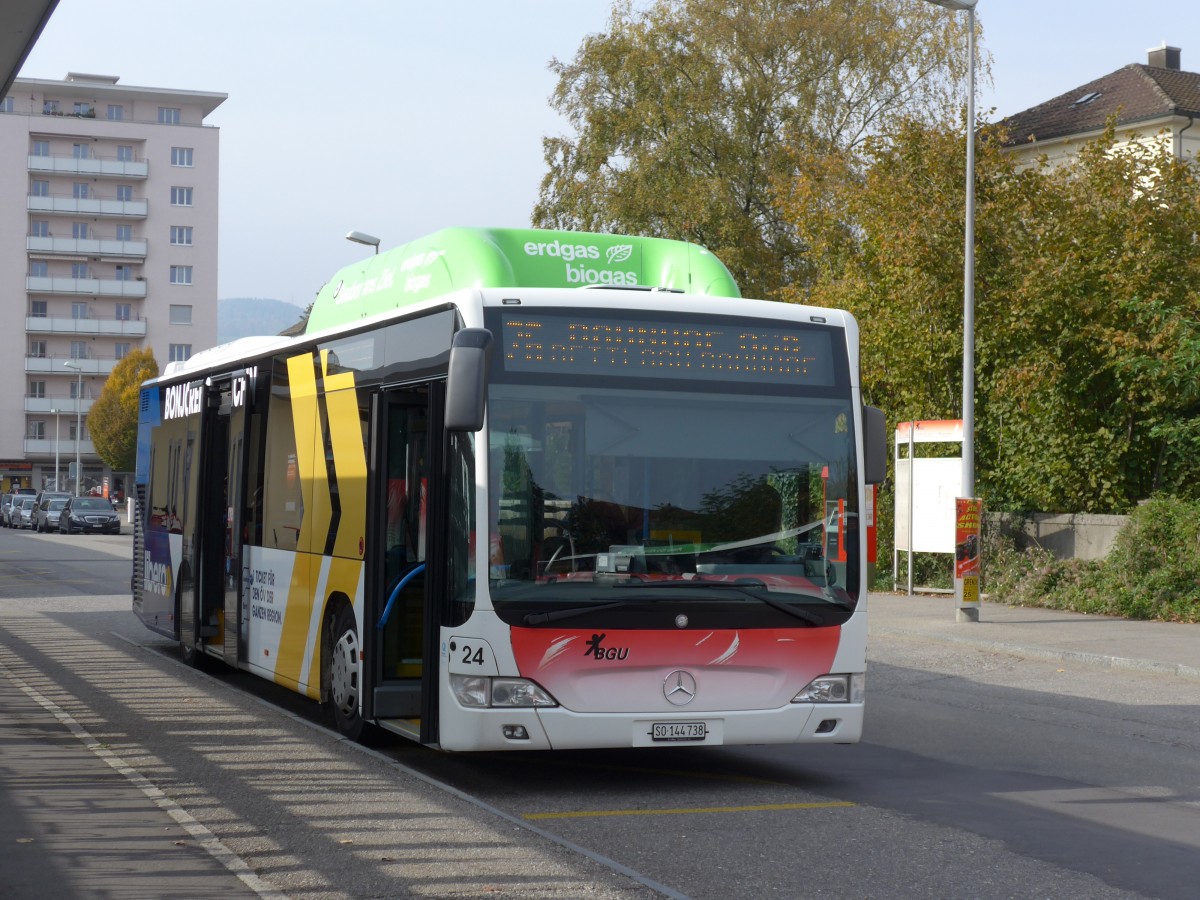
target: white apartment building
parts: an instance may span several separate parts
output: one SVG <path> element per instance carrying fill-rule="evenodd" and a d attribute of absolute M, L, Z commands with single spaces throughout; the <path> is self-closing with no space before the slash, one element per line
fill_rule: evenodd
<path fill-rule="evenodd" d="M 226 98 L 226 94 L 119 85 L 117 77 L 71 73 L 62 81 L 16 78 L 7 96 L 0 100 L 0 311 L 13 330 L 0 332 L 0 488 L 49 486 L 56 477 L 66 490 L 70 465 L 80 458 L 84 492 L 112 475 L 95 453 L 86 425 L 87 413 L 117 361 L 134 349 L 151 348 L 160 367 L 216 344 L 217 320 L 219 130 L 203 122 Z"/>

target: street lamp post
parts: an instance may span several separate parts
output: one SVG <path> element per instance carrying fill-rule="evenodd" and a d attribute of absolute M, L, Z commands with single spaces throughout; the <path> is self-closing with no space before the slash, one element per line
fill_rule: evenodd
<path fill-rule="evenodd" d="M 975 498 L 974 422 L 974 370 L 975 166 L 975 10 L 978 0 L 925 0 L 952 11 L 966 11 L 968 15 L 968 81 L 966 123 L 966 163 L 963 312 L 962 411 L 963 438 L 961 498 L 967 502 L 966 508 L 956 502 L 956 533 L 965 519 L 974 523 L 975 547 L 978 548 L 979 505 Z M 955 591 L 959 606 L 955 617 L 960 621 L 979 621 L 978 591 L 980 563 L 976 555 L 971 574 L 955 572 Z M 974 510 L 974 517 L 969 513 L 962 513 L 962 509 Z"/>
<path fill-rule="evenodd" d="M 56 418 L 55 458 L 55 469 L 54 490 L 61 490 L 61 485 L 59 473 L 60 465 L 60 456 L 59 452 L 60 444 L 60 415 L 61 411 L 57 408 L 53 408 L 52 411 Z"/>
<path fill-rule="evenodd" d="M 376 255 L 379 253 L 380 238 L 363 232 L 356 231 L 352 231 L 344 236 L 349 241 L 373 247 Z"/>
<path fill-rule="evenodd" d="M 77 426 L 75 438 L 76 454 L 76 471 L 74 496 L 79 497 L 82 471 L 81 464 L 82 418 L 82 366 L 78 361 L 64 361 L 64 367 L 75 370 L 77 374 L 76 408 L 77 418 Z"/>

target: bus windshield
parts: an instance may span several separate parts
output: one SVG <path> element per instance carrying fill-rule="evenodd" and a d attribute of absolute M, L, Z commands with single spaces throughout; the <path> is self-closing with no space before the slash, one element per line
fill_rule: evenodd
<path fill-rule="evenodd" d="M 840 624 L 853 612 L 859 594 L 855 453 L 849 395 L 723 392 L 713 384 L 702 390 L 659 389 L 651 379 L 629 387 L 629 379 L 592 379 L 590 383 L 492 383 L 489 400 L 490 589 L 497 613 L 511 625 L 536 625 L 571 619 L 571 626 L 654 627 L 643 614 L 710 615 L 712 627 L 799 627 Z"/>

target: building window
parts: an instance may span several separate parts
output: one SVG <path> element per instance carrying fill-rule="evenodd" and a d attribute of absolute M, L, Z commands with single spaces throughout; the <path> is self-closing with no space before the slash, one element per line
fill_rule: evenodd
<path fill-rule="evenodd" d="M 192 266 L 178 266 L 174 265 L 170 267 L 170 283 L 177 285 L 192 285 Z"/>
<path fill-rule="evenodd" d="M 69 392 L 69 396 L 72 400 L 84 398 L 84 394 L 80 380 L 77 378 L 69 383 L 70 388 Z"/>
<path fill-rule="evenodd" d="M 193 188 L 189 187 L 171 186 L 171 205 L 188 207 L 192 207 Z"/>
<path fill-rule="evenodd" d="M 76 101 L 73 104 L 73 111 L 74 115 L 84 117 L 94 117 L 95 114 L 93 106 L 90 102 Z"/>
<path fill-rule="evenodd" d="M 71 277 L 75 279 L 86 279 L 89 277 L 88 268 L 88 264 L 83 262 L 76 262 L 71 264 Z"/>
<path fill-rule="evenodd" d="M 34 180 L 32 183 L 32 196 L 47 197 L 49 196 L 49 180 Z"/>
<path fill-rule="evenodd" d="M 0 113 L 13 113 L 15 108 L 14 100 L 11 96 L 6 96 L 0 103 Z"/>
<path fill-rule="evenodd" d="M 87 199 L 89 196 L 89 184 L 85 182 L 75 182 L 73 185 L 73 195 L 74 199 Z"/>
<path fill-rule="evenodd" d="M 30 316 L 36 318 L 43 318 L 47 317 L 48 310 L 47 301 L 43 300 L 31 300 L 30 305 Z"/>
<path fill-rule="evenodd" d="M 180 108 L 158 107 L 158 124 L 180 124 L 181 118 L 181 112 Z"/>
<path fill-rule="evenodd" d="M 78 421 L 70 421 L 68 428 L 68 440 L 73 442 L 77 439 Z"/>
<path fill-rule="evenodd" d="M 87 223 L 81 223 L 77 222 L 72 224 L 72 238 L 79 240 L 86 240 L 89 236 L 89 227 Z"/>
<path fill-rule="evenodd" d="M 178 167 L 193 167 L 193 148 L 187 147 L 172 147 L 171 154 L 171 165 Z"/>
<path fill-rule="evenodd" d="M 34 140 L 32 143 L 32 155 L 36 157 L 50 157 L 50 145 L 48 140 Z"/>
<path fill-rule="evenodd" d="M 42 421 L 31 421 L 29 424 L 29 439 L 40 440 L 45 439 L 45 423 Z"/>
<path fill-rule="evenodd" d="M 118 185 L 116 189 L 117 197 L 118 201 L 128 202 L 133 200 L 133 190 L 131 185 Z"/>
<path fill-rule="evenodd" d="M 71 341 L 70 358 L 76 360 L 88 359 L 88 343 L 85 341 Z M 72 396 L 75 396 L 75 382 L 72 382 Z"/>
<path fill-rule="evenodd" d="M 185 361 L 190 358 L 191 352 L 191 344 L 169 344 L 169 361 Z"/>
<path fill-rule="evenodd" d="M 122 121 L 124 118 L 124 110 L 123 105 L 117 104 L 109 104 L 107 107 L 107 119 L 113 121 Z"/>
<path fill-rule="evenodd" d="M 49 224 L 48 220 L 34 220 L 31 224 L 31 228 L 30 233 L 32 237 L 50 237 Z"/>
<path fill-rule="evenodd" d="M 125 303 L 117 303 L 115 310 L 115 316 L 118 321 L 129 321 L 132 317 L 132 311 L 131 304 Z"/>
<path fill-rule="evenodd" d="M 43 115 L 61 115 L 60 101 L 56 100 L 44 100 L 43 105 Z"/>
<path fill-rule="evenodd" d="M 120 360 L 126 357 L 130 353 L 131 345 L 129 342 L 117 342 L 114 346 L 114 357 L 116 360 Z"/>
<path fill-rule="evenodd" d="M 172 325 L 192 325 L 192 306 L 172 304 L 169 309 L 169 320 Z"/>
<path fill-rule="evenodd" d="M 91 149 L 89 144 L 85 143 L 73 143 L 72 154 L 74 159 L 89 159 L 91 155 Z"/>
<path fill-rule="evenodd" d="M 133 273 L 132 266 L 124 264 L 117 264 L 115 267 L 115 280 L 120 281 L 130 281 L 133 277 Z"/>
<path fill-rule="evenodd" d="M 34 260 L 30 262 L 29 269 L 30 277 L 48 277 L 48 263 L 43 260 Z"/>
<path fill-rule="evenodd" d="M 116 239 L 119 241 L 128 241 L 132 240 L 132 226 L 127 224 L 116 225 Z"/>
<path fill-rule="evenodd" d="M 29 390 L 28 397 L 35 399 L 45 399 L 45 389 L 46 385 L 45 381 L 36 380 L 29 382 Z"/>
<path fill-rule="evenodd" d="M 134 157 L 133 147 L 129 145 L 119 145 L 117 148 L 117 160 L 121 162 L 129 162 L 133 161 Z"/>
<path fill-rule="evenodd" d="M 171 226 L 170 233 L 170 241 L 171 245 L 189 246 L 193 243 L 192 238 L 193 230 L 193 226 Z"/>
<path fill-rule="evenodd" d="M 75 300 L 72 304 L 72 318 L 76 320 L 89 319 L 88 303 Z"/>
<path fill-rule="evenodd" d="M 37 340 L 30 343 L 30 356 L 34 358 L 45 358 L 47 354 L 47 343 L 43 340 Z"/>

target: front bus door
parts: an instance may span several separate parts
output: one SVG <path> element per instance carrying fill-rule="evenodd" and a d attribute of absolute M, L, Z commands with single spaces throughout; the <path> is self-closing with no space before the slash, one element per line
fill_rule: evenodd
<path fill-rule="evenodd" d="M 438 470 L 434 456 L 441 452 L 436 430 L 431 429 L 431 404 L 441 392 L 432 386 L 414 386 L 377 395 L 371 471 L 370 508 L 373 560 L 364 627 L 368 631 L 367 658 L 373 661 L 371 707 L 366 714 L 384 727 L 418 741 L 430 742 L 432 689 L 423 685 L 434 668 L 429 635 L 436 624 L 430 588 L 438 582 L 424 571 L 436 540 L 429 513 L 435 501 L 429 472 Z"/>

